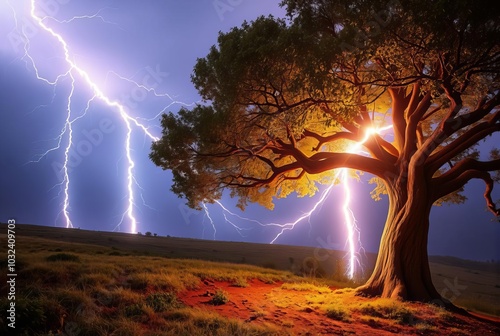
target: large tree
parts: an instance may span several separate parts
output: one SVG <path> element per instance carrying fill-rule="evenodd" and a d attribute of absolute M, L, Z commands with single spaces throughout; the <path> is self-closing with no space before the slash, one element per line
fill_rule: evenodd
<path fill-rule="evenodd" d="M 173 172 L 173 191 L 186 198 L 192 207 L 220 198 L 224 189 L 229 189 L 243 209 L 248 202 L 257 202 L 271 208 L 274 197 L 285 197 L 293 192 L 302 195 L 315 194 L 318 184 L 334 183 L 334 170 L 343 167 L 374 174 L 377 185 L 373 195 L 388 194 L 389 210 L 374 271 L 367 283 L 357 289 L 361 294 L 425 301 L 441 299 L 431 280 L 427 251 L 430 210 L 434 204 L 445 202 L 464 202 L 463 187 L 471 179 L 484 180 L 486 205 L 495 217 L 500 215 L 491 193 L 500 169 L 500 151 L 480 152 L 482 141 L 500 130 L 500 8 L 495 1 L 461 0 L 410 0 L 406 1 L 356 0 L 285 0 L 282 4 L 287 9 L 287 19 L 263 17 L 219 35 L 218 42 L 195 66 L 192 80 L 205 102 L 194 108 L 164 115 L 162 120 L 163 137 L 152 146 L 151 158 L 155 164 Z M 392 137 L 378 135 L 372 130 L 392 124 Z M 349 146 L 366 138 L 362 153 L 349 153 Z"/>

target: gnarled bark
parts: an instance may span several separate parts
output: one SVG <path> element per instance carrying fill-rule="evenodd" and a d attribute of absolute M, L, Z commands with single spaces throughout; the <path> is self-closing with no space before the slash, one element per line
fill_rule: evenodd
<path fill-rule="evenodd" d="M 418 177 L 413 173 L 406 179 L 401 179 L 388 185 L 389 197 L 389 212 L 381 239 L 379 251 L 374 271 L 366 284 L 357 289 L 358 293 L 362 295 L 395 298 L 406 300 L 429 302 L 442 299 L 432 282 L 427 253 L 427 247 L 429 224 L 429 216 L 432 205 L 432 200 L 426 179 L 423 175 Z"/>

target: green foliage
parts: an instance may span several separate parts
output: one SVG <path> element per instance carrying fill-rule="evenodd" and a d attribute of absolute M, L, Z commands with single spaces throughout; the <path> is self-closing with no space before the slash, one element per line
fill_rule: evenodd
<path fill-rule="evenodd" d="M 156 165 L 173 171 L 172 191 L 187 200 L 189 206 L 199 208 L 201 202 L 212 202 L 220 198 L 224 189 L 228 189 L 242 209 L 251 201 L 272 209 L 274 200 L 295 193 L 301 197 L 314 195 L 319 189 L 317 185 L 335 183 L 334 169 L 345 167 L 374 174 L 377 178 L 373 197 L 377 199 L 388 190 L 382 181 L 403 181 L 408 175 L 408 165 L 418 148 L 422 157 L 433 155 L 425 174 L 437 179 L 459 163 L 479 158 L 475 145 L 497 129 L 479 130 L 473 120 L 460 118 L 488 101 L 498 101 L 499 78 L 500 10 L 494 1 L 452 0 L 365 1 L 283 0 L 289 19 L 262 17 L 220 34 L 206 57 L 198 59 L 191 80 L 205 102 L 192 109 L 166 114 L 162 118 L 163 137 L 153 144 L 150 157 Z M 352 142 L 361 140 L 367 127 L 392 123 L 399 128 L 392 144 L 380 137 L 364 146 L 372 157 L 344 154 Z M 462 202 L 466 199 L 460 194 L 463 183 L 458 183 L 431 202 Z M 487 113 L 476 120 L 492 116 L 494 110 L 488 107 Z M 443 161 L 450 148 L 454 148 L 453 155 Z M 500 163 L 496 162 L 488 171 L 498 170 Z"/>

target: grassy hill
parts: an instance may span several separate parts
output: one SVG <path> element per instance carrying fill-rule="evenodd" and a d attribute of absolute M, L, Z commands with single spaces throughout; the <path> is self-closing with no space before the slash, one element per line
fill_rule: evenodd
<path fill-rule="evenodd" d="M 357 286 L 343 277 L 344 252 L 292 246 L 212 241 L 166 237 L 160 237 L 25 225 L 16 225 L 16 270 L 18 274 L 16 300 L 21 328 L 16 331 L 25 330 L 26 335 L 44 335 L 49 332 L 72 335 L 67 328 L 75 327 L 79 335 L 207 335 L 271 335 L 294 334 L 294 326 L 300 329 L 298 320 L 307 321 L 314 317 L 323 322 L 324 317 L 347 323 L 354 329 L 353 315 L 363 326 L 372 324 L 384 329 L 408 333 L 439 329 L 439 323 L 423 324 L 418 308 L 386 302 L 343 304 L 343 311 L 330 303 L 339 301 L 339 296 L 332 297 L 332 289 Z M 443 296 L 468 309 L 494 315 L 500 315 L 500 273 L 496 264 L 479 263 L 448 257 L 431 257 L 431 267 L 435 285 Z M 263 302 L 271 302 L 273 309 L 261 310 L 254 307 L 245 319 L 264 321 L 260 323 L 247 323 L 238 316 L 251 301 L 250 293 L 258 293 L 260 284 L 271 284 L 263 297 L 254 298 L 256 306 Z M 7 288 L 6 284 L 7 262 L 0 259 L 0 309 L 7 309 Z M 230 303 L 222 307 L 219 316 L 206 307 L 215 298 Z M 6 225 L 0 225 L 1 253 L 6 256 Z M 368 270 L 375 260 L 375 255 L 366 255 L 363 260 Z M 205 302 L 189 305 L 190 300 L 204 298 Z M 5 335 L 5 319 L 0 326 L 0 333 Z M 297 317 L 283 320 L 283 311 L 292 316 Z M 217 292 L 218 287 L 225 288 L 233 299 L 225 292 Z M 376 311 L 366 305 L 381 305 Z M 242 293 L 232 293 L 240 289 L 247 290 Z M 152 323 L 157 326 L 144 330 Z M 305 311 L 310 317 L 302 319 Z M 432 311 L 440 316 L 444 312 Z M 243 295 L 240 301 L 233 298 Z M 227 309 L 234 304 L 233 311 Z"/>
<path fill-rule="evenodd" d="M 57 240 L 62 242 L 87 244 L 107 247 L 115 250 L 115 254 L 122 253 L 128 254 L 157 256 L 186 259 L 201 259 L 211 261 L 218 261 L 245 264 L 296 272 L 305 267 L 314 260 L 315 267 L 330 276 L 337 272 L 344 262 L 345 252 L 312 247 L 263 244 L 236 242 L 225 242 L 209 240 L 156 236 L 151 236 L 114 232 L 94 231 L 30 225 L 16 225 L 19 235 Z M 373 253 L 360 256 L 361 262 L 367 270 L 371 269 L 376 257 Z M 0 232 L 6 232 L 6 224 L 0 224 Z"/>

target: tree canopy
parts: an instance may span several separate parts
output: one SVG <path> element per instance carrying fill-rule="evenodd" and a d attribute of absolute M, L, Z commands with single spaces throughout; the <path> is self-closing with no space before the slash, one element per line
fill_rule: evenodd
<path fill-rule="evenodd" d="M 286 0 L 281 3 L 287 10 L 287 18 L 262 17 L 221 34 L 207 56 L 197 60 L 191 80 L 205 102 L 192 109 L 166 114 L 162 117 L 163 137 L 152 145 L 151 158 L 155 164 L 173 172 L 173 192 L 186 198 L 191 207 L 220 198 L 224 189 L 229 189 L 242 208 L 249 202 L 256 202 L 271 208 L 273 197 L 285 197 L 294 191 L 300 196 L 315 194 L 319 184 L 334 183 L 334 169 L 345 167 L 375 175 L 375 198 L 417 171 L 432 188 L 430 196 L 432 203 L 446 201 L 462 202 L 465 198 L 460 192 L 469 179 L 478 178 L 486 183 L 485 196 L 488 208 L 496 215 L 500 214 L 491 197 L 491 191 L 500 171 L 500 151 L 494 148 L 490 153 L 480 153 L 477 144 L 500 130 L 500 10 L 495 1 L 453 0 L 386 1 L 376 0 Z M 392 125 L 392 137 L 371 134 L 363 146 L 364 153 L 348 153 L 349 146 L 365 138 L 367 130 Z"/>

